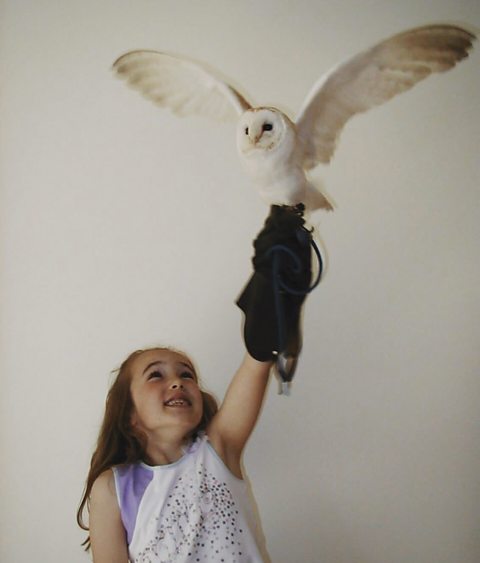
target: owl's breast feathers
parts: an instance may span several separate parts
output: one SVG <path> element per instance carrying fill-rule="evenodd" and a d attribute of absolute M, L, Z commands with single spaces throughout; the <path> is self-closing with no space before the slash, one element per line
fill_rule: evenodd
<path fill-rule="evenodd" d="M 304 201 L 307 179 L 298 154 L 298 147 L 296 135 L 288 135 L 282 142 L 271 150 L 257 149 L 241 156 L 246 172 L 257 188 L 264 201 L 270 205 L 295 205 Z"/>
<path fill-rule="evenodd" d="M 269 204 L 294 206 L 305 201 L 307 182 L 304 171 L 301 168 L 293 167 L 288 170 L 283 170 L 282 172 L 273 174 L 269 177 L 264 177 L 262 182 L 256 181 L 261 197 Z"/>

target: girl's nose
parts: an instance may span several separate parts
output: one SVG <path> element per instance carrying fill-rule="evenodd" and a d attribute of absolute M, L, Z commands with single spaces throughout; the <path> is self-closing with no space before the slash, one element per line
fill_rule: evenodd
<path fill-rule="evenodd" d="M 182 389 L 184 388 L 183 383 L 179 380 L 175 380 L 171 385 L 171 389 Z"/>

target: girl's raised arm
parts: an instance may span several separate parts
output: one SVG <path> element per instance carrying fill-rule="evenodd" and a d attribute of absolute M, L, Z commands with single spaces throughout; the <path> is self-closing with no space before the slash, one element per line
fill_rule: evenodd
<path fill-rule="evenodd" d="M 243 449 L 254 428 L 261 409 L 272 364 L 271 361 L 263 362 L 256 360 L 247 352 L 239 368 L 235 374 L 228 388 L 223 403 L 207 429 L 207 433 L 212 444 L 231 471 L 238 477 L 242 477 L 240 462 Z"/>
<path fill-rule="evenodd" d="M 90 539 L 94 563 L 128 563 L 128 553 L 125 532 L 121 519 L 115 489 L 114 477 L 112 470 L 107 470 L 96 479 L 93 485 L 90 497 L 89 517 Z"/>
<path fill-rule="evenodd" d="M 253 242 L 255 252 L 252 262 L 255 270 L 236 302 L 245 315 L 243 336 L 247 352 L 227 391 L 223 404 L 206 430 L 213 446 L 233 473 L 241 478 L 240 458 L 244 447 L 255 426 L 263 401 L 273 360 L 288 359 L 290 365 L 284 374 L 280 369 L 279 374 L 285 383 L 291 380 L 302 344 L 300 314 L 306 294 L 310 291 L 312 233 L 304 225 L 304 204 L 293 207 L 273 205 L 262 229 Z M 321 257 L 319 265 L 321 272 Z"/>

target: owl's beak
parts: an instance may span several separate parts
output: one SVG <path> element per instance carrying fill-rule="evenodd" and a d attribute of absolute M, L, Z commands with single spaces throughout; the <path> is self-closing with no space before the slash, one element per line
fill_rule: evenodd
<path fill-rule="evenodd" d="M 251 141 L 255 146 L 261 138 L 263 134 L 263 131 L 260 131 L 260 132 L 254 135 L 249 135 Z"/>

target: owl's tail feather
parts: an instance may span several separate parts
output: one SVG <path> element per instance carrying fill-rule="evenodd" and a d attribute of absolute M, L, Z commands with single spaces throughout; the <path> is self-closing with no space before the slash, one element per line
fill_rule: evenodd
<path fill-rule="evenodd" d="M 322 209 L 326 211 L 333 211 L 334 209 L 333 205 L 327 198 L 317 187 L 310 183 L 307 184 L 305 207 L 310 211 L 313 211 L 318 209 Z"/>

